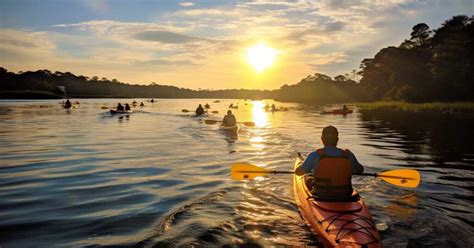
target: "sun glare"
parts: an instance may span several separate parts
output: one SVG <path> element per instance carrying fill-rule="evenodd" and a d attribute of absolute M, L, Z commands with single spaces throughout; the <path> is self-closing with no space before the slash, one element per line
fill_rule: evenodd
<path fill-rule="evenodd" d="M 256 71 L 261 72 L 273 64 L 274 61 L 277 53 L 275 49 L 268 47 L 262 42 L 260 42 L 260 43 L 252 47 L 247 50 L 247 60 L 249 64 L 253 66 Z"/>

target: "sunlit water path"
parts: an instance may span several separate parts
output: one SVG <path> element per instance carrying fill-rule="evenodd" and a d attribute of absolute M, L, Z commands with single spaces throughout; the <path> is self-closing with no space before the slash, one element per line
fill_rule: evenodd
<path fill-rule="evenodd" d="M 291 176 L 279 175 L 248 182 L 231 180 L 229 176 L 231 163 L 246 162 L 282 170 L 291 168 L 296 152 L 308 153 L 320 145 L 319 137 L 323 126 L 336 125 L 340 132 L 340 147 L 351 149 L 369 172 L 410 167 L 421 171 L 423 183 L 413 191 L 396 188 L 374 178 L 354 177 L 353 183 L 368 205 L 374 217 L 385 247 L 468 247 L 474 245 L 473 230 L 474 134 L 472 116 L 421 116 L 415 113 L 389 114 L 382 112 L 357 110 L 348 116 L 319 114 L 322 108 L 276 102 L 277 106 L 288 107 L 288 111 L 269 113 L 263 110 L 264 103 L 259 101 L 225 100 L 215 104 L 212 100 L 159 100 L 155 103 L 145 102 L 146 106 L 127 116 L 114 116 L 100 108 L 132 100 L 102 99 L 81 100 L 80 108 L 67 111 L 57 101 L 0 101 L 0 247 L 41 247 L 128 246 L 145 247 L 250 245 L 263 246 L 296 245 L 318 245 L 298 214 L 293 196 Z M 221 119 L 231 101 L 240 107 L 234 110 L 239 121 L 254 121 L 257 127 L 242 127 L 237 139 L 218 129 L 218 124 L 206 125 L 202 119 Z M 197 104 L 207 102 L 220 113 L 197 118 L 188 113 L 181 113 L 182 109 L 193 110 Z"/>

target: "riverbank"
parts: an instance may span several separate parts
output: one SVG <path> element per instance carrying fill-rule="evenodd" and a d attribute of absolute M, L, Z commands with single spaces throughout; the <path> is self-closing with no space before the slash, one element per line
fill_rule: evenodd
<path fill-rule="evenodd" d="M 376 101 L 378 102 L 360 103 L 355 103 L 354 105 L 361 109 L 378 110 L 395 110 L 415 112 L 426 112 L 449 113 L 474 112 L 474 102 L 440 102 L 418 103 L 412 103 L 400 101 Z"/>

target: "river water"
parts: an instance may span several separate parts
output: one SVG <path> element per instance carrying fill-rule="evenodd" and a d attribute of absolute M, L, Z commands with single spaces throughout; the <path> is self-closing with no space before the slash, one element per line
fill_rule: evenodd
<path fill-rule="evenodd" d="M 353 184 L 369 206 L 385 247 L 473 247 L 474 118 L 470 115 L 432 114 L 360 110 L 346 116 L 320 114 L 322 107 L 275 102 L 277 106 L 288 107 L 288 111 L 268 113 L 263 110 L 264 101 L 223 100 L 219 103 L 200 99 L 160 99 L 154 103 L 144 101 L 146 106 L 127 116 L 112 115 L 100 107 L 131 101 L 124 99 L 81 99 L 80 107 L 72 110 L 63 109 L 57 100 L 39 101 L 0 101 L 0 244 L 1 248 L 18 247 L 82 247 L 86 246 L 161 247 L 195 247 L 248 245 L 261 246 L 314 246 L 318 245 L 299 215 L 294 200 L 291 175 L 278 175 L 251 181 L 231 181 L 230 166 L 237 162 L 248 162 L 269 168 L 284 170 L 291 169 L 296 152 L 308 153 L 321 145 L 319 137 L 323 126 L 334 124 L 340 131 L 340 146 L 352 150 L 368 172 L 414 167 L 422 173 L 422 182 L 418 188 L 411 190 L 397 188 L 375 178 L 353 177 Z M 206 125 L 202 119 L 221 119 L 231 101 L 240 105 L 234 111 L 239 121 L 254 121 L 255 127 L 242 126 L 237 138 L 230 136 L 214 125 Z M 211 103 L 211 110 L 220 112 L 198 119 L 180 110 L 196 108 L 197 103 Z"/>

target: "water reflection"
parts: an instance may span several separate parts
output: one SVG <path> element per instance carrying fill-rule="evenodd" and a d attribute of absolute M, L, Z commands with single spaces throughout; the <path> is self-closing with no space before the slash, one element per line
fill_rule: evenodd
<path fill-rule="evenodd" d="M 386 206 L 385 209 L 386 214 L 392 217 L 399 219 L 406 219 L 412 216 L 417 213 L 416 212 L 418 207 L 418 198 L 417 193 L 413 192 L 405 196 L 401 196 L 396 198 L 395 201 Z"/>
<path fill-rule="evenodd" d="M 262 101 L 253 101 L 252 104 L 253 104 L 252 109 L 252 117 L 256 127 L 263 127 L 267 126 L 268 121 L 267 114 L 264 110 L 264 102 Z"/>

